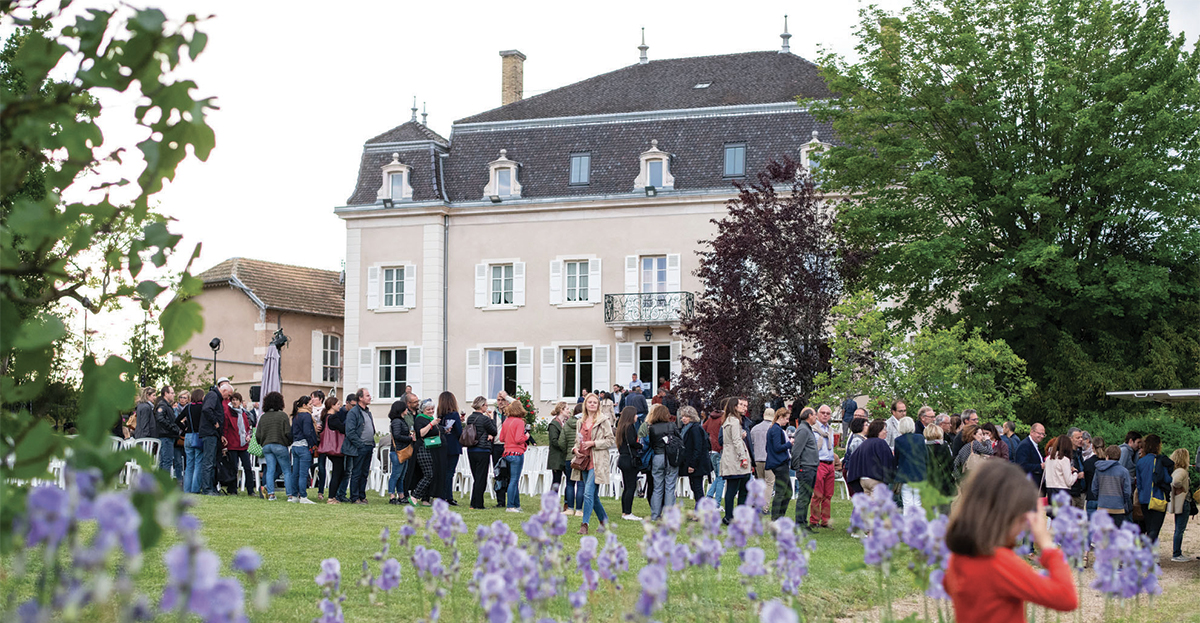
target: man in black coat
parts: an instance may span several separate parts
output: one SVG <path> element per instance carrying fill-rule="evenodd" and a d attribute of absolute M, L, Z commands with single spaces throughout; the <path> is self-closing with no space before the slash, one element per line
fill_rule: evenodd
<path fill-rule="evenodd" d="M 704 480 L 707 475 L 711 473 L 712 467 L 708 454 L 707 441 L 707 435 L 699 423 L 699 416 L 695 409 L 689 406 L 685 406 L 679 409 L 679 420 L 682 425 L 681 435 L 684 447 L 683 458 L 679 466 L 679 473 L 687 475 L 697 508 L 700 501 L 705 496 Z"/>
<path fill-rule="evenodd" d="M 159 454 L 159 469 L 170 473 L 177 460 L 182 462 L 182 450 L 177 458 L 175 442 L 180 435 L 180 431 L 176 421 L 176 415 L 173 404 L 175 393 L 171 386 L 163 386 L 158 395 L 158 401 L 155 407 L 153 416 L 155 423 L 156 434 L 160 441 Z M 182 486 L 182 470 L 177 470 L 178 474 L 177 478 Z"/>
<path fill-rule="evenodd" d="M 328 485 L 329 499 L 342 503 L 350 503 L 347 496 L 349 484 L 349 476 L 346 470 L 350 461 L 345 455 L 329 457 L 335 464 Z M 351 408 L 357 407 L 357 392 L 351 392 L 346 397 L 345 402 L 340 409 L 330 414 L 326 422 L 326 426 L 339 433 L 345 435 L 345 418 Z"/>
<path fill-rule="evenodd" d="M 202 456 L 200 468 L 201 486 L 201 493 L 205 495 L 218 495 L 215 488 L 215 476 L 216 462 L 222 438 L 222 429 L 225 418 L 226 404 L 233 392 L 232 386 L 227 378 L 221 378 L 216 386 L 207 393 L 202 404 L 199 431 L 202 443 Z"/>

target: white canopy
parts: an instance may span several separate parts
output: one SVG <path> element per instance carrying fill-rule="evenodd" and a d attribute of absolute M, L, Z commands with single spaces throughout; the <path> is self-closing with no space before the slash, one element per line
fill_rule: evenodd
<path fill-rule="evenodd" d="M 1175 390 L 1154 390 L 1107 392 L 1108 396 L 1124 400 L 1137 401 L 1153 401 L 1165 404 L 1170 404 L 1192 402 L 1200 402 L 1200 389 L 1179 389 Z"/>

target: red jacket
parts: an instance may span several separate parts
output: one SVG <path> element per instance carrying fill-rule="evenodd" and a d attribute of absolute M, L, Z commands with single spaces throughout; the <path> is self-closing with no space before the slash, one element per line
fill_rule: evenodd
<path fill-rule="evenodd" d="M 1052 609 L 1065 612 L 1078 608 L 1078 599 L 1072 574 L 1061 551 L 1055 548 L 1042 552 L 1038 562 L 1049 572 L 1049 577 L 1042 576 L 1009 548 L 1000 548 L 992 556 L 968 557 L 951 553 L 948 570 L 944 579 L 944 586 L 954 605 L 956 622 L 961 623 L 1025 623 L 1024 603 L 1028 601 Z"/>
<path fill-rule="evenodd" d="M 722 449 L 722 445 L 719 441 L 719 434 L 721 426 L 724 420 L 724 416 L 712 417 L 710 416 L 703 422 L 702 427 L 710 438 L 710 445 L 713 452 L 721 453 Z"/>

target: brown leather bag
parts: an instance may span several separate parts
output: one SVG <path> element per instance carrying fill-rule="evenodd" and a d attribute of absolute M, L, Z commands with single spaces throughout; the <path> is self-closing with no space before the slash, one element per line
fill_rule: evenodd
<path fill-rule="evenodd" d="M 397 455 L 397 460 L 399 464 L 403 464 L 412 456 L 413 450 L 413 446 L 411 443 L 410 445 L 401 450 L 396 451 Z"/>

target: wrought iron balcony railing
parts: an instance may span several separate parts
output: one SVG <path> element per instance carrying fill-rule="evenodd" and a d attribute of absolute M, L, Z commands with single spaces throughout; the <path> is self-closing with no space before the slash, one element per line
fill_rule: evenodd
<path fill-rule="evenodd" d="M 604 311 L 605 323 L 609 325 L 672 325 L 691 318 L 694 313 L 694 294 L 690 292 L 659 292 L 655 293 L 637 293 L 605 294 L 604 299 Z"/>

